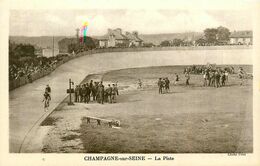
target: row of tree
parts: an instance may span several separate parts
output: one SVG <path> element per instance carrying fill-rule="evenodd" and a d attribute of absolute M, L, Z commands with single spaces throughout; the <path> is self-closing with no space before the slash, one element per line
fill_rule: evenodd
<path fill-rule="evenodd" d="M 196 40 L 185 40 L 176 38 L 172 40 L 165 40 L 160 43 L 160 46 L 166 47 L 173 46 L 177 47 L 182 46 L 192 46 L 196 45 L 197 46 L 216 45 L 224 45 L 228 44 L 230 35 L 231 34 L 228 28 L 221 26 L 220 26 L 216 28 L 208 28 L 204 30 L 204 37 L 202 37 Z"/>
<path fill-rule="evenodd" d="M 13 64 L 19 65 L 25 61 L 36 58 L 38 56 L 35 53 L 35 47 L 33 45 L 29 44 L 19 44 L 9 41 L 9 63 L 10 65 Z"/>
<path fill-rule="evenodd" d="M 33 57 L 37 56 L 35 54 L 35 47 L 33 45 L 29 44 L 17 44 L 13 42 L 9 41 L 9 57 L 12 58 L 18 59 L 24 57 Z"/>
<path fill-rule="evenodd" d="M 36 49 L 36 48 L 34 45 L 28 44 L 17 43 L 9 41 L 9 62 L 12 63 L 17 63 L 26 59 L 32 59 L 37 58 Z M 91 49 L 96 48 L 97 44 L 98 44 L 97 41 L 96 41 L 89 37 L 88 36 L 86 40 L 84 43 L 76 42 L 67 43 L 67 48 L 68 46 L 69 53 L 82 51 L 83 49 L 83 51 Z"/>
<path fill-rule="evenodd" d="M 176 38 L 170 41 L 171 40 L 165 40 L 160 43 L 160 46 L 166 47 L 175 46 L 173 47 L 186 46 L 191 46 L 193 45 L 191 41 L 187 41 L 180 39 Z"/>
<path fill-rule="evenodd" d="M 221 44 L 226 44 L 228 43 L 230 34 L 231 34 L 228 28 L 220 26 L 216 28 L 208 28 L 204 30 L 204 34 L 206 42 L 212 45 Z"/>
<path fill-rule="evenodd" d="M 9 66 L 15 65 L 15 66 L 19 67 L 23 67 L 27 64 L 32 64 L 32 63 L 37 66 L 38 65 L 43 65 L 51 62 L 57 60 L 62 60 L 63 57 L 62 57 L 58 55 L 54 57 L 48 57 L 38 56 L 36 52 L 36 50 L 37 50 L 35 46 L 30 44 L 25 44 L 17 43 L 9 41 Z M 62 56 L 64 56 L 63 54 Z"/>

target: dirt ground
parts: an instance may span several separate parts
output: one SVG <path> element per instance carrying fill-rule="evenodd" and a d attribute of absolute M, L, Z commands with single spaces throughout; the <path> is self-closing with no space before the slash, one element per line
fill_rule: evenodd
<path fill-rule="evenodd" d="M 168 66 L 164 67 L 158 67 L 140 68 L 111 71 L 101 75 L 92 75 L 84 80 L 99 79 L 102 77 L 105 84 L 112 82 L 118 82 L 119 92 L 120 94 L 117 98 L 117 103 L 112 104 L 106 103 L 104 105 L 95 103 L 86 104 L 82 103 L 77 103 L 73 106 L 69 106 L 64 102 L 43 122 L 42 127 L 49 126 L 49 129 L 43 140 L 43 144 L 41 152 L 50 153 L 219 153 L 242 152 L 249 153 L 253 151 L 252 100 L 252 79 L 244 80 L 242 87 L 237 75 L 230 75 L 227 86 L 219 88 L 209 87 L 202 87 L 202 75 L 191 75 L 191 86 L 184 86 L 183 66 Z M 110 128 L 107 123 L 101 122 L 101 126 L 94 120 L 87 124 L 86 116 L 98 117 L 99 118 L 120 120 L 121 124 L 121 128 Z M 169 77 L 171 82 L 170 93 L 158 94 L 158 89 L 156 85 L 158 77 Z M 178 85 L 173 85 L 174 73 L 180 74 L 180 81 Z M 137 89 L 137 81 L 140 77 L 144 85 L 142 89 Z M 247 72 L 252 73 L 252 66 L 243 66 Z"/>

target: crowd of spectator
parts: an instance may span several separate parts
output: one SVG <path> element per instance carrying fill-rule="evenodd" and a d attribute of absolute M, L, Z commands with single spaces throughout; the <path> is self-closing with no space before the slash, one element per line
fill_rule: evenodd
<path fill-rule="evenodd" d="M 206 70 L 207 71 L 211 71 L 214 72 L 219 71 L 223 72 L 225 71 L 229 73 L 230 74 L 234 74 L 235 72 L 234 68 L 233 66 L 225 67 L 215 67 L 217 66 L 213 64 L 210 64 L 206 65 L 195 65 L 189 66 L 185 68 L 184 67 L 184 71 L 183 73 L 185 74 L 187 72 L 191 74 L 204 74 Z"/>
<path fill-rule="evenodd" d="M 208 86 L 217 87 L 225 86 L 226 82 L 228 79 L 228 75 L 230 74 L 234 74 L 234 67 L 230 66 L 231 67 L 226 67 L 220 68 L 222 67 L 216 67 L 215 65 L 209 64 L 208 65 L 198 66 L 194 65 L 187 67 L 184 69 L 184 73 L 187 80 L 186 83 L 187 86 L 189 83 L 189 78 L 190 80 L 189 74 L 196 74 L 203 75 L 203 86 Z M 188 74 L 188 78 L 187 76 Z"/>
<path fill-rule="evenodd" d="M 9 66 L 9 79 L 10 81 L 18 79 L 18 78 L 26 76 L 29 80 L 31 79 L 31 75 L 34 74 L 45 71 L 50 69 L 54 69 L 57 63 L 65 58 L 68 55 L 57 55 L 59 56 L 52 57 L 46 58 L 48 57 L 43 57 L 31 58 L 27 60 L 21 61 L 14 63 L 10 63 Z"/>
<path fill-rule="evenodd" d="M 230 74 L 238 74 L 239 78 L 241 81 L 240 85 L 244 84 L 243 83 L 243 79 L 245 79 L 252 78 L 252 74 L 249 74 L 244 71 L 242 67 L 239 67 L 239 69 L 236 73 L 233 66 L 223 67 L 216 67 L 216 65 L 208 64 L 210 65 L 202 65 L 204 66 L 198 65 L 199 66 L 194 65 L 184 68 L 184 73 L 187 80 L 186 81 L 186 85 L 189 85 L 189 78 L 190 80 L 189 74 L 194 74 L 203 75 L 203 86 L 221 87 L 226 85 L 226 83 Z"/>

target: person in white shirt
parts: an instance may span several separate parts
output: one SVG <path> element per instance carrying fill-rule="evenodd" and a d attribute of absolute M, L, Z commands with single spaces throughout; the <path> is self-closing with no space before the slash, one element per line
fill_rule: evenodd
<path fill-rule="evenodd" d="M 207 86 L 207 72 L 205 71 L 203 75 L 204 83 L 203 81 L 203 86 Z"/>
<path fill-rule="evenodd" d="M 228 77 L 229 73 L 225 70 L 225 74 L 224 72 L 225 77 L 225 81 L 228 82 Z"/>

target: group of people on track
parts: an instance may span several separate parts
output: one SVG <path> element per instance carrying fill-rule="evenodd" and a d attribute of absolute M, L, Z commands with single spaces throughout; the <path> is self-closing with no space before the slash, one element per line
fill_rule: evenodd
<path fill-rule="evenodd" d="M 102 81 L 94 83 L 92 79 L 91 81 L 80 85 L 76 85 L 74 92 L 75 98 L 74 96 L 74 101 L 79 103 L 83 103 L 96 102 L 101 104 L 108 103 L 116 103 L 116 96 L 119 95 L 118 89 L 116 83 L 111 85 L 109 84 L 105 88 Z M 202 73 L 198 73 L 203 75 L 203 86 L 216 87 L 216 88 L 220 87 L 225 86 L 229 76 L 230 72 L 234 73 L 234 69 L 230 67 L 231 71 L 225 68 L 218 68 L 214 69 L 210 67 L 199 68 L 199 70 L 194 70 Z M 159 90 L 159 94 L 170 93 L 170 82 L 169 77 L 159 78 L 157 83 Z M 48 111 L 49 103 L 51 99 L 51 89 L 49 85 L 47 85 L 43 96 L 44 108 L 45 111 Z M 189 67 L 184 70 L 185 85 L 188 86 L 190 85 L 190 74 L 193 69 Z M 244 77 L 245 73 L 242 67 L 240 67 L 238 73 L 239 78 L 242 80 Z M 177 85 L 180 80 L 179 74 L 175 73 L 174 84 Z M 141 80 L 142 79 L 138 79 L 138 89 L 142 88 L 143 84 Z M 196 69 L 196 67 L 192 67 Z"/>
<path fill-rule="evenodd" d="M 189 86 L 190 84 L 190 79 L 191 79 L 190 75 L 191 73 L 195 74 L 199 74 L 203 76 L 203 86 L 214 87 L 218 88 L 221 87 L 225 86 L 228 81 L 229 77 L 230 74 L 234 74 L 234 68 L 232 67 L 226 68 L 228 67 L 223 68 L 217 67 L 219 68 L 212 68 L 211 66 L 207 67 L 198 67 L 194 66 L 192 67 L 188 67 L 184 69 L 185 86 Z M 168 78 L 168 77 L 164 78 L 159 78 L 158 82 L 157 83 L 159 91 L 159 94 L 168 93 L 170 89 L 170 82 Z M 239 67 L 238 73 L 237 73 L 239 78 L 241 81 L 240 85 L 244 84 L 243 83 L 243 79 L 247 76 L 244 75 L 247 75 L 244 71 L 242 67 Z M 174 82 L 175 85 L 179 83 L 180 78 L 179 76 L 176 72 Z"/>
<path fill-rule="evenodd" d="M 93 82 L 93 80 L 92 79 L 89 83 L 85 83 L 80 85 L 76 85 L 74 92 L 75 98 L 74 96 L 74 101 L 80 103 L 89 103 L 91 100 L 92 102 L 96 101 L 97 103 L 104 104 L 105 102 L 110 103 L 116 103 L 116 96 L 119 95 L 119 90 L 118 92 L 117 84 L 112 84 L 111 86 L 109 83 L 107 87 L 104 86 L 102 81 L 98 82 Z M 50 105 L 51 95 L 51 89 L 49 85 L 46 85 L 45 92 L 44 90 L 43 98 L 42 102 L 44 103 L 44 111 L 48 111 L 49 105 Z"/>
<path fill-rule="evenodd" d="M 209 86 L 216 87 L 218 87 L 216 88 L 221 87 L 226 85 L 226 81 L 228 81 L 228 79 L 229 73 L 225 70 L 217 69 L 219 70 L 205 70 L 203 74 L 203 78 L 204 82 L 203 81 L 203 86 Z"/>
<path fill-rule="evenodd" d="M 94 102 L 95 101 L 98 103 L 103 104 L 104 102 L 111 103 L 116 103 L 116 96 L 119 95 L 117 84 L 112 84 L 111 86 L 109 83 L 107 87 L 104 86 L 102 81 L 98 82 L 93 82 L 93 80 L 92 79 L 89 83 L 85 83 L 80 85 L 76 85 L 75 89 L 74 90 L 75 100 L 73 101 L 80 103 L 89 103 L 90 101 Z"/>
<path fill-rule="evenodd" d="M 158 83 L 157 82 L 159 89 L 159 94 L 168 93 L 170 90 L 170 82 L 168 78 L 168 77 L 164 78 L 159 78 Z"/>
<path fill-rule="evenodd" d="M 233 67 L 227 68 L 228 67 L 223 68 L 217 67 L 219 68 L 214 68 L 211 66 L 205 67 L 197 67 L 193 65 L 192 67 L 185 68 L 184 73 L 185 73 L 186 81 L 186 85 L 189 85 L 189 81 L 190 77 L 189 74 L 191 73 L 195 74 L 199 74 L 203 76 L 203 86 L 216 87 L 216 88 L 220 87 L 225 86 L 227 81 L 228 81 L 228 77 L 230 73 L 234 73 L 234 69 Z"/>

